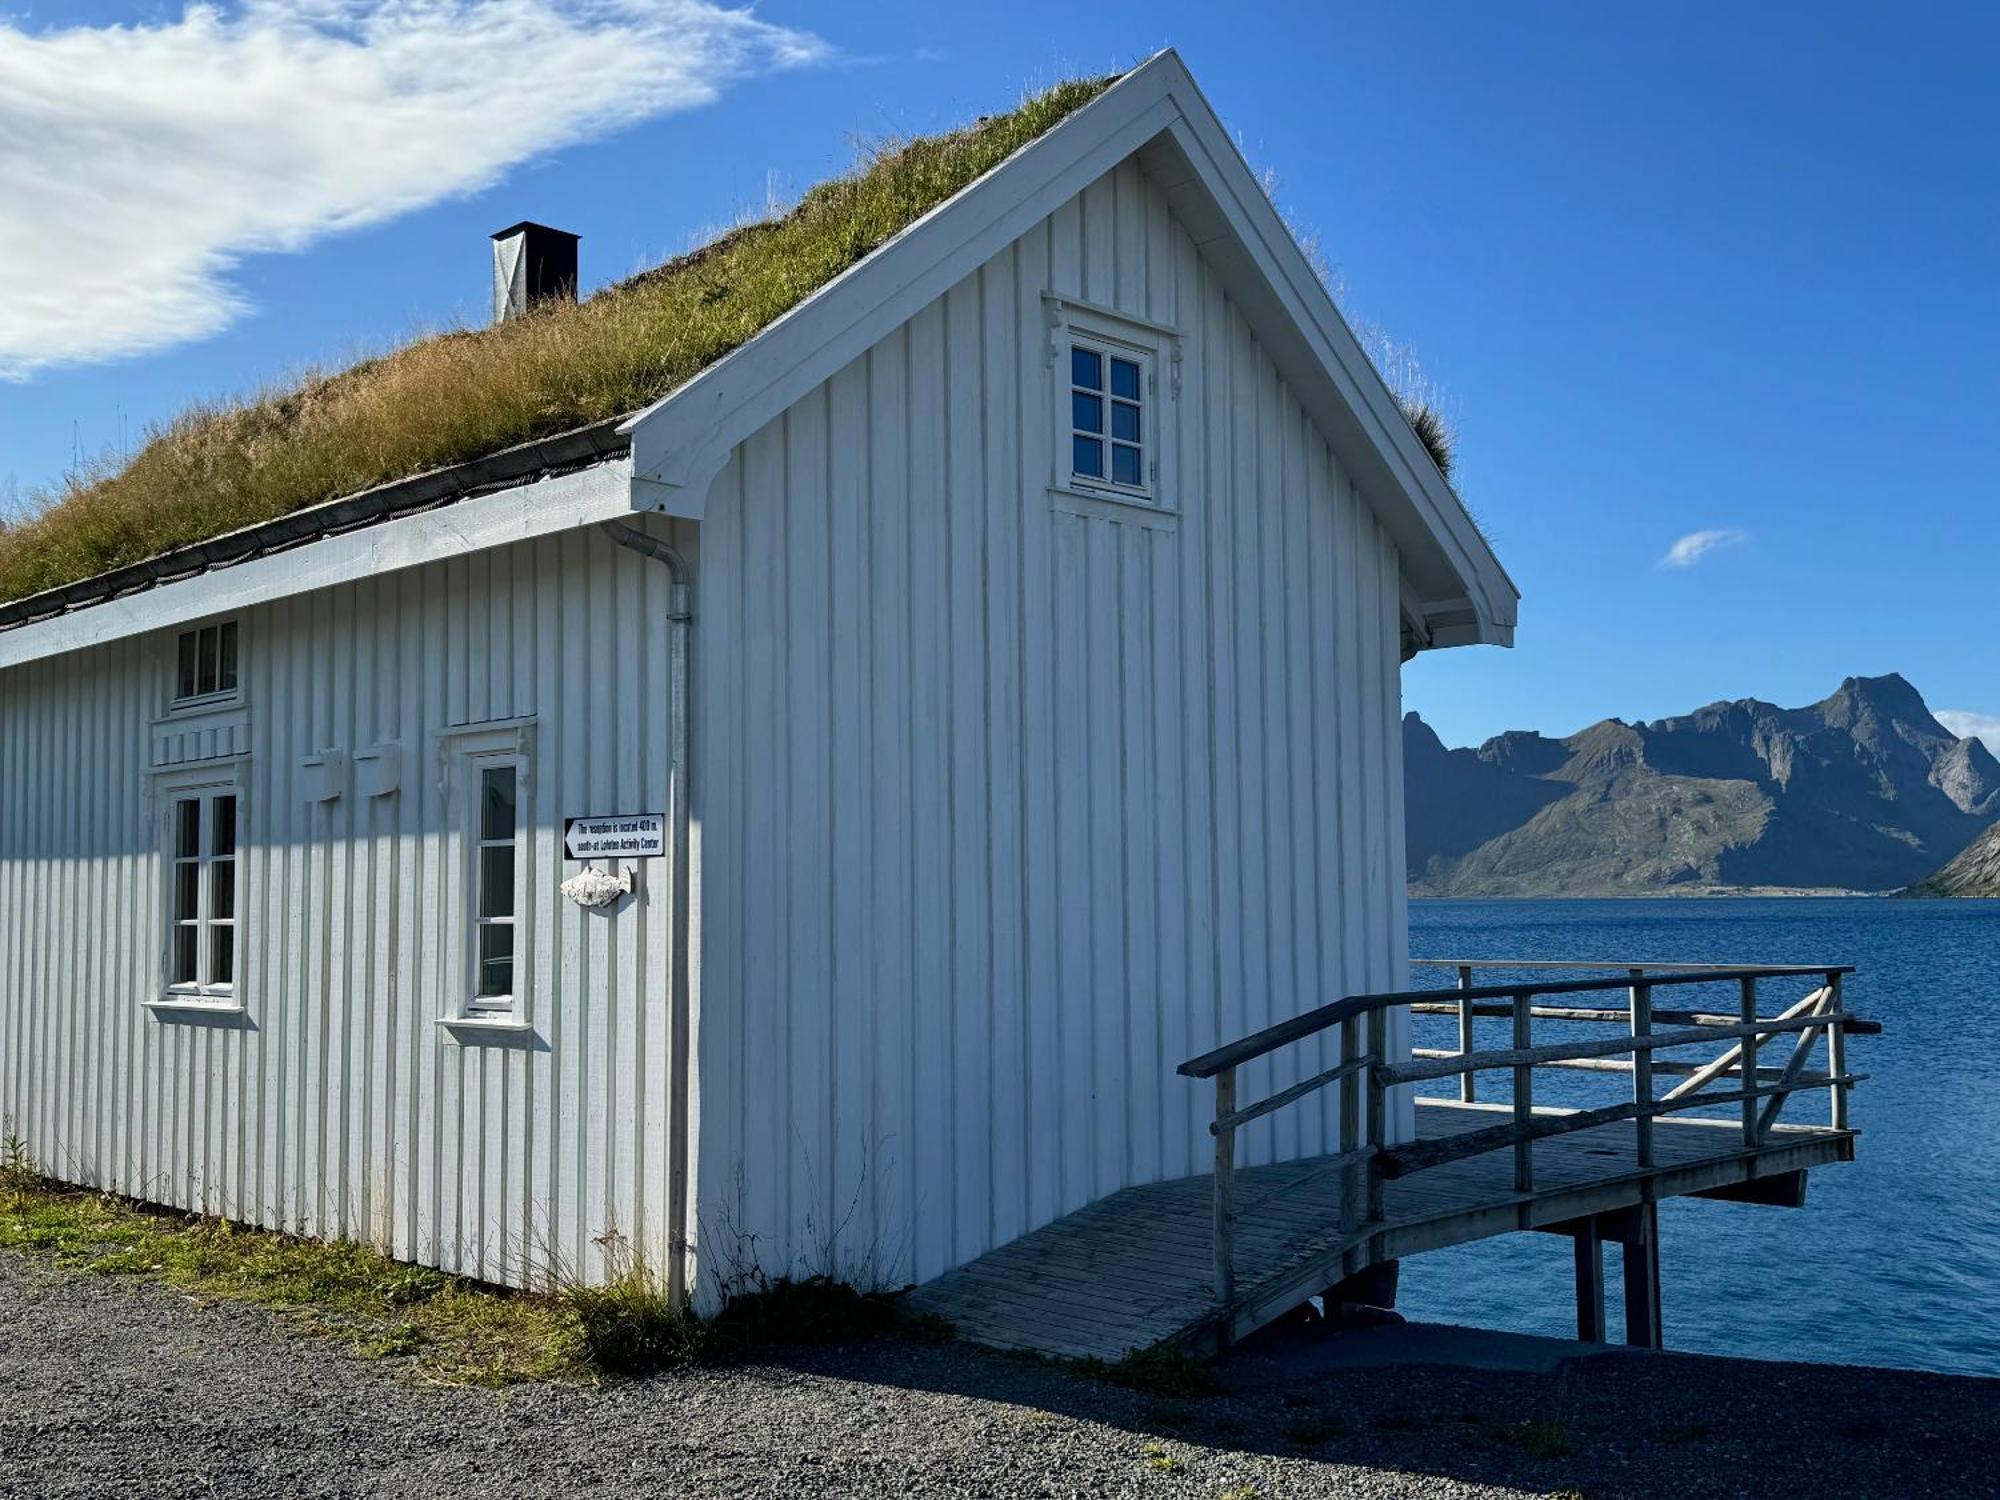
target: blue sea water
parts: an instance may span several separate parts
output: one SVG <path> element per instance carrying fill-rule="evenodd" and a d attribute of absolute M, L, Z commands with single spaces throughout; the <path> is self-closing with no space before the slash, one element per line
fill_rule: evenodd
<path fill-rule="evenodd" d="M 1852 1094 L 1852 1122 L 1862 1131 L 1857 1162 L 1814 1171 L 1805 1209 L 1795 1211 L 1701 1200 L 1676 1200 L 1661 1206 L 1663 1293 L 1667 1346 L 1685 1351 L 2000 1375 L 2000 1002 L 2000 901 L 1694 898 L 1592 901 L 1413 901 L 1410 914 L 1412 957 L 1856 964 L 1845 993 L 1849 1010 L 1884 1022 L 1883 1036 L 1849 1038 L 1849 1069 L 1870 1075 Z M 1512 1234 L 1406 1260 L 1401 1307 L 1415 1319 L 1573 1336 L 1570 1243 L 1558 1235 Z M 1610 1102 L 1630 1086 L 1621 1075 L 1566 1074 L 1564 1102 Z M 1606 1247 L 1607 1293 L 1612 1336 L 1619 1336 L 1618 1251 Z M 1824 1120 L 1824 1093 L 1795 1095 L 1784 1119 Z M 1452 1046 L 1449 1018 L 1419 1019 L 1419 1045 Z M 1453 973 L 1418 968 L 1418 984 L 1450 985 Z M 1731 1009 L 1730 997 L 1702 988 L 1702 1008 Z M 1774 984 L 1765 1015 L 1794 997 Z M 1481 1046 L 1505 1045 L 1496 1029 L 1481 1034 Z"/>

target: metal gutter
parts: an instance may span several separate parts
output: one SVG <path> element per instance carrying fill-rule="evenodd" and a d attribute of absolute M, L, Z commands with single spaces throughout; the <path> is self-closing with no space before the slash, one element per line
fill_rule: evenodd
<path fill-rule="evenodd" d="M 537 480 L 582 469 L 630 452 L 630 440 L 617 430 L 627 418 L 620 416 L 509 448 L 458 465 L 430 471 L 296 511 L 98 575 L 0 605 L 0 631 L 14 629 L 323 539 Z"/>

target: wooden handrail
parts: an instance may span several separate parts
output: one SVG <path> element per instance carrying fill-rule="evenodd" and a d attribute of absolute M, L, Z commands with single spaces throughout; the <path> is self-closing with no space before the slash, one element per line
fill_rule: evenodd
<path fill-rule="evenodd" d="M 1556 1136 L 1630 1120 L 1651 1119 L 1695 1108 L 1763 1099 L 1777 1099 L 1809 1087 L 1825 1087 L 1831 1084 L 1850 1085 L 1866 1080 L 1867 1074 L 1819 1075 L 1745 1089 L 1646 1103 L 1630 1100 L 1595 1109 L 1536 1115 L 1525 1124 L 1512 1120 L 1490 1127 L 1389 1148 L 1376 1154 L 1377 1169 L 1386 1177 L 1395 1179 L 1450 1162 Z"/>
<path fill-rule="evenodd" d="M 1182 1063 L 1177 1070 L 1180 1075 L 1200 1079 L 1206 1079 L 1290 1043 L 1395 1003 L 1393 997 L 1365 995 L 1345 998 L 1304 1013 Z"/>
<path fill-rule="evenodd" d="M 1511 1018 L 1513 1006 L 1496 1002 L 1460 1002 L 1456 990 L 1427 991 L 1432 995 L 1453 997 L 1431 1003 L 1412 1003 L 1409 1008 L 1413 1014 L 1458 1015 L 1468 1012 L 1478 1018 Z M 1590 1008 L 1563 1006 L 1533 1006 L 1530 1013 L 1535 1019 L 1625 1025 L 1630 1017 L 1628 1009 Z M 1740 1017 L 1733 1014 L 1655 1008 L 1652 1013 L 1654 1021 L 1679 1025 L 1724 1026 L 1739 1024 Z M 1882 1023 L 1854 1015 L 1843 1015 L 1843 1029 L 1850 1035 L 1881 1035 Z M 1817 969 L 1805 971 L 1812 976 L 1826 972 Z"/>
<path fill-rule="evenodd" d="M 1743 1152 L 1761 1151 L 1787 1096 L 1809 1087 L 1829 1090 L 1831 1129 L 1847 1130 L 1847 1091 L 1864 1076 L 1846 1072 L 1844 1037 L 1880 1032 L 1881 1025 L 1846 1014 L 1841 996 L 1848 965 L 1621 965 L 1558 961 L 1416 960 L 1419 964 L 1456 969 L 1457 986 L 1344 997 L 1184 1061 L 1179 1075 L 1212 1080 L 1215 1087 L 1213 1203 L 1214 1286 L 1226 1336 L 1237 1311 L 1236 1242 L 1241 1208 L 1236 1186 L 1237 1131 L 1324 1088 L 1336 1088 L 1341 1151 L 1324 1164 L 1342 1175 L 1341 1242 L 1355 1244 L 1387 1225 L 1386 1184 L 1393 1178 L 1490 1151 L 1512 1148 L 1514 1192 L 1525 1202 L 1535 1191 L 1535 1141 L 1630 1120 L 1640 1169 L 1653 1168 L 1653 1121 L 1683 1110 L 1740 1102 Z M 1460 1100 L 1477 1103 L 1477 1075 L 1502 1068 L 1513 1073 L 1511 1115 L 1493 1127 L 1389 1147 L 1390 1091 L 1434 1079 L 1457 1078 Z M 1241 1065 L 1338 1027 L 1339 1062 L 1248 1104 L 1237 1100 Z M 1631 1097 L 1600 1109 L 1537 1114 L 1534 1073 L 1542 1067 L 1624 1072 L 1632 1075 Z M 1455 1015 L 1460 1050 L 1410 1049 L 1406 1062 L 1388 1063 L 1390 1014 L 1400 1007 L 1421 1015 Z M 1653 1008 L 1653 991 L 1678 985 L 1736 983 L 1737 1013 Z M 1757 1016 L 1758 982 L 1803 977 L 1824 982 L 1775 1018 Z M 1479 985 L 1472 980 L 1481 966 L 1538 970 L 1618 970 L 1598 977 Z M 1618 1026 L 1624 1034 L 1535 1046 L 1535 1019 Z M 1474 1022 L 1478 1016 L 1512 1020 L 1512 1048 L 1475 1051 Z M 1624 992 L 1621 1008 L 1534 1003 L 1539 997 Z M 1658 1053 L 1718 1042 L 1734 1042 L 1721 1056 L 1698 1063 L 1670 1063 Z M 1796 1033 L 1790 1055 L 1781 1067 L 1759 1066 L 1758 1044 Z M 1829 1038 L 1825 1071 L 1806 1071 L 1819 1035 Z M 1655 1072 L 1685 1079 L 1662 1098 L 1654 1098 Z M 1742 1085 L 1726 1093 L 1707 1090 L 1718 1079 Z"/>
<path fill-rule="evenodd" d="M 1564 1059 L 1612 1056 L 1621 1053 L 1697 1045 L 1752 1035 L 1769 1035 L 1832 1026 L 1838 1018 L 1828 1015 L 1808 1015 L 1785 1020 L 1761 1020 L 1748 1026 L 1690 1028 L 1639 1035 L 1473 1053 L 1400 1065 L 1384 1065 L 1373 1070 L 1376 1078 L 1385 1088 L 1459 1075 L 1464 1072 L 1535 1066 Z"/>
<path fill-rule="evenodd" d="M 1629 1073 L 1634 1070 L 1631 1059 L 1607 1058 L 1556 1060 L 1537 1065 L 1546 1069 L 1617 1073 Z M 1682 1077 L 1708 1070 L 1711 1065 L 1662 1059 L 1654 1059 L 1653 1070 L 1656 1076 Z M 1456 1049 L 1413 1047 L 1408 1054 L 1414 1059 L 1453 1058 L 1464 1055 Z M 1775 1081 L 1784 1070 L 1771 1066 L 1758 1066 L 1758 1081 Z M 1741 1077 L 1740 1069 L 1733 1060 L 1729 1066 L 1709 1076 L 1719 1079 L 1735 1079 Z"/>
<path fill-rule="evenodd" d="M 1446 992 L 1459 1001 L 1512 1000 L 1523 995 L 1548 995 L 1629 990 L 1633 981 L 1628 973 L 1603 979 L 1538 982 L 1464 987 L 1454 991 L 1413 990 L 1346 997 L 1278 1023 L 1182 1063 L 1176 1071 L 1183 1076 L 1205 1079 L 1350 1019 L 1403 1006 L 1437 1002 Z M 1823 966 L 1754 966 L 1720 967 L 1693 972 L 1648 974 L 1646 982 L 1650 988 L 1756 978 L 1854 973 L 1852 966 Z"/>
<path fill-rule="evenodd" d="M 1361 1073 L 1382 1059 L 1371 1054 L 1358 1057 L 1294 1084 L 1256 1103 L 1239 1107 L 1226 1114 L 1220 1114 L 1210 1125 L 1211 1134 L 1218 1135 L 1268 1114 L 1311 1093 Z"/>
<path fill-rule="evenodd" d="M 1649 975 L 1680 972 L 1706 972 L 1712 975 L 1738 972 L 1745 966 L 1729 964 L 1671 962 L 1594 961 L 1519 959 L 1508 960 L 1443 958 L 1413 958 L 1408 961 L 1414 967 L 1429 967 L 1550 970 L 1555 971 L 1615 970 L 1628 974 L 1636 968 Z M 1807 976 L 1833 972 L 1854 973 L 1854 966 L 1803 965 L 1759 965 L 1758 973 L 1772 977 Z"/>

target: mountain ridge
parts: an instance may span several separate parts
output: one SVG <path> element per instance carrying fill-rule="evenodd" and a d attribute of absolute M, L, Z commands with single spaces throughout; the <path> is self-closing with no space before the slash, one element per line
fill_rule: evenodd
<path fill-rule="evenodd" d="M 1965 898 L 2000 898 L 2000 820 L 1934 874 L 1908 888 L 1902 895 Z"/>
<path fill-rule="evenodd" d="M 1418 894 L 1541 896 L 1674 893 L 1737 888 L 1896 890 L 1926 879 L 2000 818 L 2000 763 L 1979 740 L 1951 735 L 1902 675 L 1847 678 L 1829 697 L 1798 709 L 1749 698 L 1711 703 L 1686 714 L 1637 723 L 1609 717 L 1561 739 L 1526 730 L 1509 731 L 1470 749 L 1448 749 L 1418 714 L 1405 716 L 1406 820 L 1412 891 Z"/>

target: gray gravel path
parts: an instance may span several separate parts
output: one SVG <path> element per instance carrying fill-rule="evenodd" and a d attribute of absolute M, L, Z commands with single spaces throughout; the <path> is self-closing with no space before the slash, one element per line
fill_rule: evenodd
<path fill-rule="evenodd" d="M 197 1306 L 175 1291 L 131 1280 L 74 1275 L 16 1255 L 0 1255 L 0 1495 L 277 1495 L 1100 1496 L 1248 1496 L 1743 1495 L 2000 1496 L 2000 1382 L 1668 1356 L 1572 1359 L 1546 1371 L 1338 1368 L 1321 1336 L 1288 1336 L 1231 1361 L 1224 1395 L 1180 1402 L 1134 1393 L 964 1347 L 881 1343 L 596 1390 L 545 1386 L 502 1393 L 417 1388 L 391 1364 L 354 1360 L 338 1347 L 293 1337 L 253 1308 Z M 1544 1423 L 1575 1451 L 1542 1457 L 1522 1444 L 1521 1422 Z"/>

